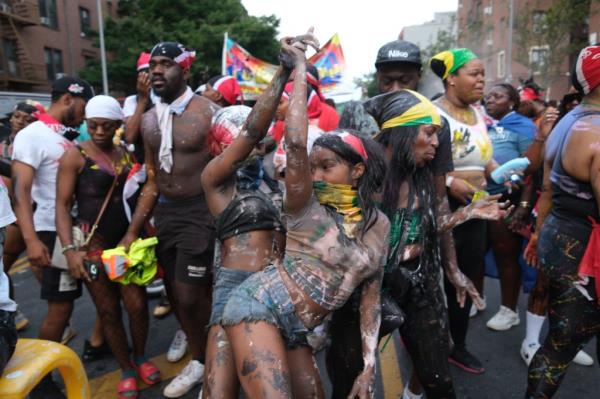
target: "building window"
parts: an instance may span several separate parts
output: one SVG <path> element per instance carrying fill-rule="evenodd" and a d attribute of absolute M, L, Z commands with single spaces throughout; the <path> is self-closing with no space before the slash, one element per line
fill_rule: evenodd
<path fill-rule="evenodd" d="M 540 34 L 546 27 L 546 12 L 542 11 L 534 11 L 532 15 L 532 29 L 533 33 Z"/>
<path fill-rule="evenodd" d="M 81 34 L 80 32 L 81 37 L 85 37 L 89 36 L 91 29 L 91 22 L 90 13 L 88 9 L 80 7 L 79 10 L 80 21 L 81 29 Z"/>
<path fill-rule="evenodd" d="M 5 39 L 3 42 L 3 48 L 6 59 L 7 68 L 10 75 L 17 76 L 19 75 L 18 64 L 18 59 L 16 46 L 16 42 L 13 40 L 9 40 Z"/>
<path fill-rule="evenodd" d="M 497 78 L 505 78 L 506 62 L 505 52 L 501 50 L 498 54 L 497 63 Z"/>
<path fill-rule="evenodd" d="M 548 46 L 535 46 L 530 48 L 530 63 L 531 71 L 535 74 L 539 74 L 543 71 L 547 64 L 548 55 L 549 51 Z"/>
<path fill-rule="evenodd" d="M 48 79 L 52 81 L 56 80 L 60 75 L 64 73 L 63 66 L 62 53 L 60 50 L 49 48 L 44 48 L 44 53 Z"/>
<path fill-rule="evenodd" d="M 56 4 L 56 0 L 38 0 L 39 11 L 40 15 L 40 20 L 41 24 L 50 28 L 54 29 L 58 29 L 58 21 Z"/>

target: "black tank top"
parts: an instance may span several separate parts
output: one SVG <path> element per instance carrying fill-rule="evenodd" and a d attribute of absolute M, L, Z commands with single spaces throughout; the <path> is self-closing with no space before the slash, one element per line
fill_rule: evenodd
<path fill-rule="evenodd" d="M 215 226 L 218 239 L 222 242 L 233 236 L 253 231 L 266 230 L 285 231 L 280 218 L 280 214 L 267 195 L 257 189 L 253 190 L 241 189 L 237 187 L 234 197 L 226 208 L 215 220 Z"/>
<path fill-rule="evenodd" d="M 562 163 L 562 153 L 567 142 L 572 133 L 572 127 L 580 118 L 592 115 L 600 116 L 600 112 L 588 109 L 582 106 L 578 106 L 564 117 L 555 128 L 552 134 L 557 134 L 560 141 L 557 149 L 550 176 L 552 187 L 552 199 L 553 205 L 551 214 L 563 222 L 563 227 L 578 237 L 588 238 L 592 227 L 589 217 L 599 220 L 599 213 L 592 188 L 590 183 L 580 181 L 568 174 L 564 169 Z"/>
<path fill-rule="evenodd" d="M 102 168 L 86 153 L 84 149 L 78 146 L 80 152 L 86 161 L 77 179 L 75 197 L 77 205 L 77 224 L 81 226 L 88 226 L 88 232 L 96 220 L 103 203 L 114 180 L 114 172 Z M 94 241 L 100 238 L 103 248 L 114 248 L 123 237 L 129 225 L 124 206 L 123 189 L 128 175 L 133 165 L 132 157 L 122 148 L 123 155 L 117 167 L 118 175 L 117 183 L 95 233 Z M 128 200 L 135 204 L 137 194 Z"/>

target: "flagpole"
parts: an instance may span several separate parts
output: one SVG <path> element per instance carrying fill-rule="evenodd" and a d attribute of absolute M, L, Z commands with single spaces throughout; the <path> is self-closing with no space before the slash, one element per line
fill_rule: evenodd
<path fill-rule="evenodd" d="M 222 53 L 222 73 L 221 73 L 223 76 L 226 75 L 227 64 L 226 62 L 227 52 L 228 32 L 224 32 L 224 37 Z"/>

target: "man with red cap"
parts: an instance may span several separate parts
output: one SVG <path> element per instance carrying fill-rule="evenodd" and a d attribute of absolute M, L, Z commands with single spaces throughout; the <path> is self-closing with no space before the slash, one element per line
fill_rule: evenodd
<path fill-rule="evenodd" d="M 234 105 L 239 101 L 237 100 L 243 101 L 241 89 L 236 79 L 231 76 L 226 76 L 218 75 L 211 78 L 206 84 L 201 94 L 222 107 Z"/>
<path fill-rule="evenodd" d="M 552 205 L 538 234 L 537 243 L 539 266 L 551 283 L 548 295 L 549 332 L 546 340 L 534 356 L 529 366 L 527 398 L 551 398 L 560 386 L 569 365 L 580 349 L 600 333 L 600 143 L 600 44 L 584 48 L 580 53 L 571 75 L 574 87 L 584 96 L 582 102 L 570 112 L 556 125 L 546 145 L 543 191 L 551 191 Z"/>
<path fill-rule="evenodd" d="M 169 398 L 181 397 L 203 380 L 206 339 L 206 330 L 211 310 L 212 267 L 215 237 L 213 223 L 200 182 L 200 177 L 211 156 L 205 142 L 211 126 L 212 115 L 220 107 L 201 96 L 195 95 L 187 83 L 195 52 L 187 49 L 181 44 L 173 42 L 161 42 L 152 49 L 149 65 L 149 75 L 152 89 L 159 98 L 154 107 L 144 113 L 141 122 L 141 131 L 144 143 L 147 178 L 141 195 L 156 198 L 156 202 L 147 207 L 138 206 L 122 245 L 128 247 L 139 234 L 144 222 L 153 210 L 159 244 L 156 249 L 158 260 L 165 270 L 165 285 L 170 295 L 176 315 L 187 337 L 192 359 L 182 371 L 163 391 L 163 395 Z"/>

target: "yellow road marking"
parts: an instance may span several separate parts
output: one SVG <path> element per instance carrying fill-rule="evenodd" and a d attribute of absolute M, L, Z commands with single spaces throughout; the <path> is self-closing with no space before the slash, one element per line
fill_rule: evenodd
<path fill-rule="evenodd" d="M 403 381 L 397 355 L 396 344 L 395 339 L 392 337 L 386 346 L 383 352 L 380 351 L 387 340 L 388 336 L 381 338 L 379 347 L 380 355 L 380 362 L 384 393 L 384 399 L 398 399 L 402 394 L 404 387 Z"/>
<path fill-rule="evenodd" d="M 23 272 L 25 270 L 29 267 L 29 263 L 26 257 L 21 257 L 23 258 L 18 259 L 12 266 L 9 272 L 9 275 L 13 276 L 12 275 Z"/>
<path fill-rule="evenodd" d="M 121 373 L 120 369 L 117 369 L 90 380 L 90 387 L 92 399 L 110 399 L 117 398 L 117 386 L 121 377 Z M 191 355 L 189 354 L 176 363 L 171 363 L 166 360 L 166 354 L 162 354 L 152 358 L 152 362 L 159 368 L 161 375 L 163 381 L 173 378 L 184 368 L 191 359 Z M 139 389 L 141 390 L 150 387 L 138 379 Z"/>

